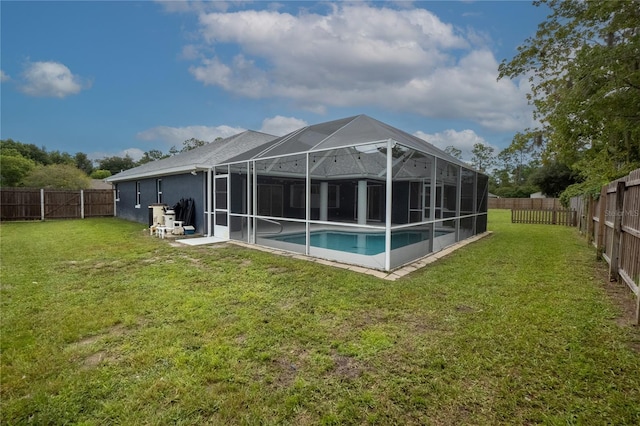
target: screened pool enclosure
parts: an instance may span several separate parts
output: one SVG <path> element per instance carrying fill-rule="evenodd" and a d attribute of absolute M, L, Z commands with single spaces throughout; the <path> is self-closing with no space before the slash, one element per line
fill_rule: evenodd
<path fill-rule="evenodd" d="M 363 115 L 306 127 L 232 159 L 226 164 L 215 166 L 209 172 L 207 206 L 208 227 L 210 235 L 387 271 L 391 270 L 462 240 L 486 231 L 488 177 L 419 138 Z"/>

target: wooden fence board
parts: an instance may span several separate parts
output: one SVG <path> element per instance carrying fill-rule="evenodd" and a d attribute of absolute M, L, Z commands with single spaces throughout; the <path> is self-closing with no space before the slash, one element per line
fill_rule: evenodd
<path fill-rule="evenodd" d="M 110 216 L 114 216 L 114 198 L 113 191 L 109 190 L 108 191 L 102 190 L 85 190 L 84 193 L 85 217 Z"/>
<path fill-rule="evenodd" d="M 563 209 L 559 199 L 555 198 L 489 198 L 488 205 L 488 209 L 507 209 L 530 210 L 546 210 Z"/>
<path fill-rule="evenodd" d="M 106 216 L 114 216 L 114 195 L 112 190 L 45 190 L 29 188 L 1 188 L 0 193 L 0 221 L 59 219 Z"/>
<path fill-rule="evenodd" d="M 555 225 L 574 226 L 576 221 L 576 212 L 569 209 L 543 210 L 524 209 L 512 209 L 512 223 L 531 224 L 544 224 Z"/>
<path fill-rule="evenodd" d="M 636 318 L 636 323 L 640 325 L 640 168 L 625 177 L 603 186 L 599 199 L 595 200 L 587 198 L 575 199 L 575 205 L 588 203 L 593 206 L 587 218 L 589 222 L 581 231 L 594 241 L 598 254 L 609 264 L 611 278 L 619 280 L 625 283 L 637 297 Z"/>

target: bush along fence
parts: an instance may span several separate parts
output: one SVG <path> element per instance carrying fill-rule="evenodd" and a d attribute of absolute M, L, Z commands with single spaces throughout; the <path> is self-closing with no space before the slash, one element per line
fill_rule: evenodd
<path fill-rule="evenodd" d="M 603 258 L 609 265 L 609 278 L 613 281 L 623 281 L 636 296 L 636 324 L 640 324 L 640 168 L 625 177 L 603 186 L 599 198 L 585 197 L 574 197 L 571 201 L 571 205 L 578 213 L 578 228 L 596 248 L 597 256 Z"/>
<path fill-rule="evenodd" d="M 64 190 L 21 188 L 1 188 L 0 193 L 0 221 L 34 220 L 80 218 L 92 217 L 115 216 L 114 190 L 96 190 L 92 189 L 82 190 Z"/>

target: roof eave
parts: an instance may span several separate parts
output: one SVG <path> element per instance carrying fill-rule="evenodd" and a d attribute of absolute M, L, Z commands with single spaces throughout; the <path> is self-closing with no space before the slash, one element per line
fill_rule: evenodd
<path fill-rule="evenodd" d="M 206 171 L 210 169 L 210 166 L 199 164 L 201 165 L 192 165 L 180 166 L 158 170 L 132 174 L 129 174 L 125 176 L 119 177 L 119 174 L 105 179 L 106 182 L 114 183 L 135 180 L 163 176 L 183 174 L 200 171 Z"/>

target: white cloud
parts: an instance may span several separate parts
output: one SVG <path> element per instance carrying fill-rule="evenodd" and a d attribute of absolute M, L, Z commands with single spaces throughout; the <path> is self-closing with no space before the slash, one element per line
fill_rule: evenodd
<path fill-rule="evenodd" d="M 198 46 L 192 44 L 188 44 L 183 47 L 180 55 L 179 56 L 180 59 L 190 60 L 194 60 L 200 58 L 201 56 Z"/>
<path fill-rule="evenodd" d="M 496 153 L 499 152 L 500 149 L 486 142 L 487 141 L 472 130 L 468 129 L 460 131 L 450 129 L 434 134 L 428 134 L 421 131 L 414 132 L 414 135 L 422 139 L 443 150 L 445 150 L 448 146 L 452 146 L 462 151 L 462 159 L 467 162 L 470 162 L 472 155 L 473 146 L 477 143 L 493 147 Z"/>
<path fill-rule="evenodd" d="M 282 136 L 299 129 L 308 125 L 306 121 L 292 117 L 284 117 L 279 115 L 274 117 L 263 120 L 262 127 L 259 131 L 277 136 Z"/>
<path fill-rule="evenodd" d="M 211 10 L 226 11 L 229 6 L 229 2 L 222 1 L 198 0 L 156 0 L 167 12 L 174 13 L 203 12 Z"/>
<path fill-rule="evenodd" d="M 88 154 L 88 158 L 94 161 L 98 161 L 104 158 L 115 156 L 122 157 L 129 156 L 135 161 L 139 160 L 143 157 L 144 151 L 138 148 L 128 148 L 117 152 L 109 152 L 99 151 L 93 152 Z"/>
<path fill-rule="evenodd" d="M 78 76 L 71 73 L 70 69 L 60 62 L 47 61 L 45 62 L 29 62 L 22 74 L 23 82 L 21 89 L 27 95 L 39 97 L 54 97 L 63 98 L 67 96 L 79 93 L 82 89 L 90 87 L 90 83 L 84 81 Z"/>
<path fill-rule="evenodd" d="M 161 141 L 165 143 L 169 146 L 175 145 L 179 148 L 185 140 L 194 138 L 208 142 L 212 141 L 219 137 L 225 138 L 244 131 L 246 129 L 222 125 L 220 126 L 193 126 L 179 127 L 159 126 L 137 133 L 136 137 L 141 140 L 150 141 Z"/>
<path fill-rule="evenodd" d="M 5 82 L 11 80 L 11 77 L 2 70 L 0 70 L 0 82 Z"/>
<path fill-rule="evenodd" d="M 122 156 L 127 156 L 131 157 L 134 161 L 138 161 L 139 160 L 143 157 L 144 153 L 145 152 L 140 149 L 136 148 L 128 148 L 124 150 L 121 153 Z"/>
<path fill-rule="evenodd" d="M 331 3 L 328 15 L 301 12 L 297 15 L 271 10 L 248 10 L 230 13 L 199 13 L 202 41 L 214 47 L 219 43 L 238 45 L 240 53 L 229 59 L 219 55 L 200 59 L 199 63 L 189 68 L 195 79 L 206 85 L 217 86 L 235 94 L 252 98 L 280 97 L 292 100 L 300 107 L 312 111 L 322 111 L 328 106 L 352 107 L 373 105 L 393 110 L 417 113 L 427 117 L 468 119 L 494 131 L 519 130 L 530 124 L 531 111 L 521 88 L 508 79 L 496 81 L 498 62 L 491 51 L 481 46 L 486 45 L 486 36 L 472 29 L 462 32 L 425 9 L 396 10 L 363 3 Z"/>

